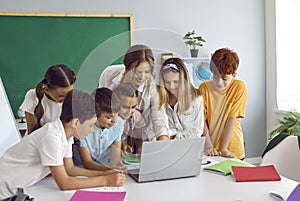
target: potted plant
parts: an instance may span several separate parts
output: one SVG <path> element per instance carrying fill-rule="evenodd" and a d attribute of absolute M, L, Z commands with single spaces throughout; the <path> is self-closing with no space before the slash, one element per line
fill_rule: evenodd
<path fill-rule="evenodd" d="M 296 136 L 300 135 L 300 113 L 299 113 L 295 111 L 289 111 L 284 115 L 283 119 L 277 119 L 278 123 L 280 126 L 275 129 L 271 131 L 270 135 L 270 139 L 271 138 L 276 134 L 278 133 L 290 135 L 296 135 Z"/>
<path fill-rule="evenodd" d="M 269 137 L 271 140 L 268 144 L 262 155 L 263 157 L 265 153 L 277 146 L 277 145 L 288 137 L 296 138 L 294 139 L 297 143 L 300 150 L 300 113 L 297 112 L 293 110 L 288 112 L 284 115 L 282 119 L 278 119 L 277 121 L 279 125 L 278 127 L 270 132 L 270 137 Z"/>
<path fill-rule="evenodd" d="M 191 31 L 185 34 L 185 36 L 183 38 L 185 44 L 191 46 L 190 53 L 191 51 L 191 57 L 197 57 L 198 55 L 198 51 L 200 50 L 195 47 L 197 46 L 202 47 L 204 42 L 206 42 L 202 37 L 202 36 L 196 34 L 195 30 L 194 30 L 192 31 Z"/>

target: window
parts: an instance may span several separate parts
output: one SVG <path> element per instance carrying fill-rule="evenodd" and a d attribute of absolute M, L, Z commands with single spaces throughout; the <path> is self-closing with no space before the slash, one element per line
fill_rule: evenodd
<path fill-rule="evenodd" d="M 300 64 L 299 60 L 300 56 L 300 0 L 276 0 L 276 48 L 277 82 L 277 102 L 278 110 L 289 111 L 295 109 L 300 113 Z"/>

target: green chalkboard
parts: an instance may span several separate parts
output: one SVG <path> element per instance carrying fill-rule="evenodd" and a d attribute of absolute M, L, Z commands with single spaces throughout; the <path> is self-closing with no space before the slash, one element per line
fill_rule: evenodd
<path fill-rule="evenodd" d="M 14 113 L 17 118 L 16 112 L 23 100 L 26 92 L 30 89 L 35 87 L 37 83 L 43 79 L 44 74 L 49 66 L 61 63 L 65 64 L 75 71 L 77 75 L 77 80 L 74 88 L 90 92 L 97 87 L 99 75 L 105 67 L 113 64 L 122 63 L 123 55 L 130 46 L 132 42 L 131 31 L 133 16 L 129 14 L 117 15 L 113 14 L 100 15 L 52 14 L 28 14 L 20 13 L 16 14 L 0 13 L 0 73 L 10 102 Z"/>

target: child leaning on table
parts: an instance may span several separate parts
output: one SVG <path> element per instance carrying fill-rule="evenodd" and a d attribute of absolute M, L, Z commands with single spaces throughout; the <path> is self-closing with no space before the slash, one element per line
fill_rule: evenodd
<path fill-rule="evenodd" d="M 58 187 L 62 190 L 68 190 L 104 186 L 120 186 L 124 184 L 125 180 L 125 175 L 121 173 L 111 170 L 107 172 L 87 170 L 74 166 L 72 159 L 72 150 L 73 136 L 81 140 L 89 133 L 93 131 L 93 126 L 96 121 L 94 102 L 94 98 L 90 95 L 84 92 L 78 91 L 70 91 L 67 95 L 62 106 L 62 113 L 60 118 L 46 124 L 39 129 L 26 136 L 17 144 L 8 149 L 0 159 L 0 200 L 11 196 L 15 194 L 18 188 L 22 188 L 27 187 L 36 183 L 46 176 L 51 172 Z M 77 178 L 74 176 L 85 176 L 89 178 Z"/>
<path fill-rule="evenodd" d="M 97 120 L 94 125 L 94 131 L 87 135 L 84 139 L 80 140 L 77 144 L 78 153 L 83 165 L 86 169 L 97 170 L 118 169 L 125 171 L 128 168 L 121 162 L 121 137 L 123 132 L 124 122 L 118 115 L 120 109 L 120 105 L 118 97 L 108 88 L 103 87 L 97 89 L 94 91 Z"/>
<path fill-rule="evenodd" d="M 241 126 L 241 120 L 245 115 L 247 95 L 246 85 L 243 81 L 235 79 L 239 63 L 239 58 L 237 53 L 227 48 L 221 48 L 213 53 L 210 64 L 211 71 L 213 75 L 212 79 L 201 84 L 199 88 L 203 96 L 204 106 L 204 114 L 205 118 L 204 133 L 206 137 L 206 142 L 205 151 L 207 155 L 212 156 L 220 155 L 222 156 L 231 158 L 236 157 L 242 160 L 245 156 L 243 134 Z"/>
<path fill-rule="evenodd" d="M 127 152 L 138 154 L 141 154 L 142 144 L 143 141 L 146 140 L 146 136 L 143 136 L 142 130 L 145 125 L 145 121 L 141 113 L 136 109 L 138 102 L 139 95 L 138 90 L 134 87 L 132 83 L 122 83 L 113 90 L 120 100 L 120 108 L 119 115 L 125 122 L 124 129 L 122 137 L 122 148 L 126 156 Z"/>
<path fill-rule="evenodd" d="M 107 87 L 113 90 L 115 87 L 121 83 L 132 83 L 139 92 L 139 98 L 137 108 L 141 113 L 145 120 L 146 126 L 142 128 L 143 136 L 147 136 L 147 140 L 165 140 L 169 139 L 170 130 L 168 124 L 168 119 L 164 108 L 159 108 L 158 103 L 158 94 L 156 89 L 156 85 L 154 81 L 154 57 L 151 49 L 144 45 L 137 44 L 130 47 L 125 53 L 123 61 L 124 65 L 113 65 L 105 68 L 100 76 L 99 81 L 99 87 Z"/>
<path fill-rule="evenodd" d="M 62 103 L 65 99 L 66 95 L 69 91 L 73 90 L 76 79 L 76 74 L 69 68 L 64 64 L 55 64 L 57 65 L 50 66 L 47 70 L 42 81 L 38 83 L 35 89 L 31 89 L 26 93 L 25 98 L 23 102 L 20 107 L 25 113 L 27 125 L 27 134 L 29 134 L 42 126 L 46 123 L 54 120 L 59 117 L 61 113 Z"/>

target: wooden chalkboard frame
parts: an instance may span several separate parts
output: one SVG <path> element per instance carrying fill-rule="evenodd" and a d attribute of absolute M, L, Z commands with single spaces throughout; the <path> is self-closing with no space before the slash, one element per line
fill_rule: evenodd
<path fill-rule="evenodd" d="M 16 21 L 19 19 L 32 19 L 33 23 L 29 25 L 33 28 L 35 34 L 43 29 L 48 29 L 50 32 L 52 27 L 39 29 L 39 27 L 35 27 L 34 20 L 39 19 L 51 21 L 53 19 L 57 19 L 61 21 L 70 20 L 75 21 L 80 20 L 84 21 L 88 19 L 89 23 L 81 23 L 81 26 L 88 30 L 85 25 L 90 23 L 92 21 L 99 20 L 101 24 L 101 20 L 111 20 L 114 27 L 118 27 L 120 25 L 127 27 L 125 32 L 124 30 L 119 32 L 106 34 L 107 35 L 112 34 L 107 38 L 103 38 L 102 44 L 97 44 L 97 47 L 93 48 L 84 59 L 79 62 L 74 62 L 62 59 L 56 62 L 55 58 L 52 64 L 50 61 L 40 64 L 37 61 L 35 64 L 35 58 L 39 58 L 40 51 L 30 58 L 31 62 L 18 64 L 18 67 L 14 66 L 14 62 L 18 62 L 20 59 L 25 61 L 29 58 L 21 58 L 23 54 L 13 55 L 9 62 L 4 62 L 9 57 L 0 55 L 0 75 L 7 89 L 7 95 L 10 101 L 14 113 L 16 117 L 18 107 L 20 106 L 28 89 L 35 87 L 38 82 L 42 79 L 44 74 L 49 66 L 59 63 L 65 63 L 77 73 L 77 80 L 74 88 L 90 92 L 98 86 L 98 79 L 101 72 L 107 66 L 116 63 L 121 63 L 124 54 L 128 47 L 133 44 L 133 14 L 90 14 L 68 13 L 38 13 L 28 12 L 24 13 L 12 12 L 0 12 L 0 27 L 1 25 L 0 32 L 6 28 L 2 26 L 1 17 L 16 17 Z M 11 47 L 7 44 L 9 50 L 5 50 L 5 46 L 0 47 L 0 54 L 5 55 L 9 51 L 14 52 L 17 48 Z M 25 32 L 26 37 L 25 41 L 29 36 L 29 41 L 34 41 L 37 37 L 32 39 L 29 33 Z M 117 47 L 120 43 L 115 44 L 117 40 L 126 41 L 119 47 Z M 8 41 L 2 35 L 0 39 L 0 43 Z M 79 33 L 75 32 L 69 33 L 65 32 L 68 37 Z M 102 29 L 108 33 L 111 29 L 106 27 Z M 24 50 L 25 54 L 29 54 L 31 47 L 27 50 Z M 73 57 L 76 58 L 81 53 L 76 52 Z M 85 43 L 81 44 L 78 44 L 79 48 L 85 45 Z M 57 31 L 58 35 L 65 30 Z M 85 40 L 89 39 L 88 35 L 86 35 L 84 39 Z M 54 37 L 60 37 L 55 35 L 57 33 L 53 31 Z M 15 47 L 20 44 L 15 42 Z M 47 40 L 41 42 L 47 44 Z M 72 39 L 76 42 L 81 40 Z M 106 21 L 104 26 L 108 26 Z M 53 46 L 50 42 L 48 46 Z M 64 27 L 60 27 L 60 29 L 64 29 Z M 16 30 L 14 34 L 18 34 Z M 52 53 L 50 49 L 48 53 Z M 29 72 L 25 70 L 29 68 Z M 46 57 L 48 60 L 48 55 Z"/>

